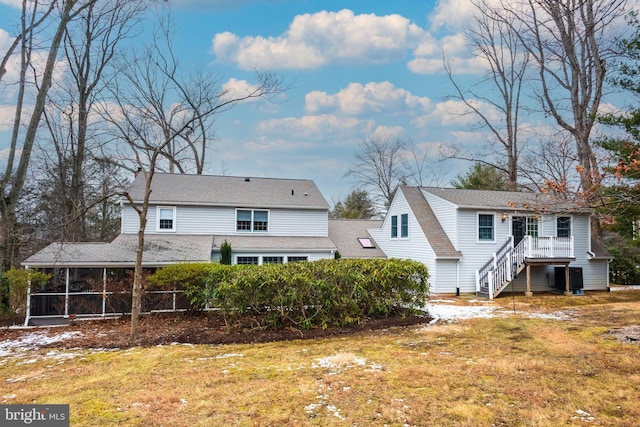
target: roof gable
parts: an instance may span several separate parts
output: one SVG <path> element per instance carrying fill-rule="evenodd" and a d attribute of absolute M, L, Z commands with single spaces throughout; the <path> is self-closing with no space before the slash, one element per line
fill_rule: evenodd
<path fill-rule="evenodd" d="M 329 209 L 329 205 L 312 180 L 221 176 L 157 173 L 153 176 L 150 203 L 157 204 L 228 206 L 240 207 L 283 208 Z M 143 200 L 145 184 L 144 174 L 139 174 L 130 187 L 129 194 L 134 201 L 139 202 Z"/>
<path fill-rule="evenodd" d="M 509 211 L 521 211 L 541 213 L 591 213 L 592 209 L 577 202 L 565 199 L 549 193 L 518 192 L 444 188 L 422 187 L 422 190 L 433 195 L 441 198 L 463 209 L 489 209 Z"/>
<path fill-rule="evenodd" d="M 462 253 L 455 248 L 437 218 L 421 191 L 419 187 L 404 187 L 399 187 L 404 195 L 410 208 L 417 220 L 430 245 L 435 253 L 437 258 L 451 258 L 458 259 L 462 257 Z"/>

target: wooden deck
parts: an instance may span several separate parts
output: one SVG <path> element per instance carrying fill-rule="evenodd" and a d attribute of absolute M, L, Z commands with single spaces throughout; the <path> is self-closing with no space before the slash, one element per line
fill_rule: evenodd
<path fill-rule="evenodd" d="M 573 237 L 560 237 L 544 236 L 540 237 L 526 236 L 513 248 L 513 237 L 510 237 L 485 265 L 476 272 L 476 292 L 478 296 L 492 299 L 501 293 L 522 271 L 526 269 L 527 279 L 527 289 L 524 295 L 532 295 L 530 283 L 531 271 L 531 266 L 548 265 L 564 265 L 566 273 L 566 289 L 565 294 L 571 294 L 569 287 L 569 264 L 575 260 Z"/>

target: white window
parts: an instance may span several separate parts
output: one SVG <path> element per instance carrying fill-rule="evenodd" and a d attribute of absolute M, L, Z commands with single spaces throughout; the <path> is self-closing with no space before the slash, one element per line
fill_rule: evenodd
<path fill-rule="evenodd" d="M 256 256 L 238 256 L 236 259 L 237 264 L 240 265 L 258 265 L 258 257 Z"/>
<path fill-rule="evenodd" d="M 561 216 L 557 217 L 556 224 L 556 233 L 557 237 L 571 237 L 571 217 L 565 216 Z"/>
<path fill-rule="evenodd" d="M 261 210 L 239 209 L 236 212 L 236 224 L 237 222 L 236 230 L 239 232 L 268 232 L 269 210 Z"/>
<path fill-rule="evenodd" d="M 176 229 L 176 207 L 158 207 L 156 217 L 156 230 L 164 232 L 174 232 Z"/>
<path fill-rule="evenodd" d="M 398 219 L 397 215 L 393 215 L 391 218 L 391 238 L 397 238 L 398 236 Z"/>
<path fill-rule="evenodd" d="M 409 231 L 408 218 L 408 214 L 402 214 L 401 217 L 401 238 L 408 238 Z"/>
<path fill-rule="evenodd" d="M 495 241 L 494 226 L 494 214 L 478 214 L 478 241 Z"/>

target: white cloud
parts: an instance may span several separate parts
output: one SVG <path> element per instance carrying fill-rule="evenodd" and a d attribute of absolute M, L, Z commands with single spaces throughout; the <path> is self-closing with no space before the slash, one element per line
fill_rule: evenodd
<path fill-rule="evenodd" d="M 21 8 L 22 6 L 22 0 L 0 0 L 0 4 L 3 4 L 17 8 Z"/>
<path fill-rule="evenodd" d="M 314 145 L 310 143 L 302 143 L 280 139 L 262 138 L 258 141 L 250 141 L 244 144 L 241 153 L 253 152 L 263 152 L 268 153 L 299 150 L 302 148 L 311 149 Z"/>
<path fill-rule="evenodd" d="M 309 113 L 336 112 L 349 115 L 358 115 L 374 113 L 389 113 L 404 112 L 408 110 L 423 112 L 430 108 L 431 102 L 429 98 L 412 95 L 409 91 L 395 86 L 387 81 L 384 82 L 370 82 L 364 85 L 357 83 L 351 83 L 344 89 L 333 95 L 320 91 L 313 91 L 305 96 L 305 110 Z"/>
<path fill-rule="evenodd" d="M 276 135 L 281 134 L 290 137 L 294 137 L 315 138 L 323 140 L 328 140 L 332 138 L 341 138 L 358 137 L 369 134 L 373 128 L 374 124 L 372 120 L 360 120 L 355 118 L 332 115 L 324 114 L 326 115 L 309 115 L 298 118 L 292 117 L 269 120 L 261 123 L 259 127 L 260 133 L 267 133 Z"/>
<path fill-rule="evenodd" d="M 459 30 L 469 23 L 476 8 L 472 2 L 468 0 L 439 0 L 435 8 L 433 13 L 429 18 L 432 31 L 437 31 L 443 28 Z"/>
<path fill-rule="evenodd" d="M 15 106 L 11 105 L 12 106 L 0 106 L 0 131 L 7 131 L 13 129 L 13 122 L 15 115 Z"/>
<path fill-rule="evenodd" d="M 396 14 L 381 16 L 370 14 L 355 15 L 351 10 L 346 9 L 336 12 L 321 12 L 296 16 L 285 33 L 276 37 L 249 36 L 240 38 L 234 34 L 227 32 L 216 34 L 213 39 L 213 51 L 219 59 L 238 63 L 239 68 L 248 69 L 257 68 L 280 69 L 306 69 L 315 68 L 331 63 L 352 64 L 356 63 L 365 64 L 388 63 L 405 57 L 408 50 L 416 49 L 426 36 L 422 29 L 405 18 Z"/>
<path fill-rule="evenodd" d="M 433 110 L 428 114 L 416 118 L 412 121 L 415 126 L 420 127 L 426 127 L 431 124 L 437 123 L 443 126 L 473 126 L 478 124 L 480 119 L 463 101 L 449 100 L 437 104 Z M 489 104 L 476 100 L 468 101 L 492 122 L 495 123 L 504 120 L 496 109 Z"/>
<path fill-rule="evenodd" d="M 224 94 L 221 100 L 223 101 L 228 100 L 241 99 L 251 95 L 253 93 L 255 93 L 258 88 L 257 86 L 250 83 L 245 80 L 239 80 L 234 78 L 230 78 L 222 87 Z M 258 100 L 260 98 L 253 98 L 243 102 Z"/>
<path fill-rule="evenodd" d="M 372 138 L 378 138 L 381 140 L 389 140 L 400 139 L 404 137 L 406 132 L 405 128 L 401 126 L 395 126 L 391 127 L 387 126 L 381 126 L 376 127 L 372 134 Z"/>

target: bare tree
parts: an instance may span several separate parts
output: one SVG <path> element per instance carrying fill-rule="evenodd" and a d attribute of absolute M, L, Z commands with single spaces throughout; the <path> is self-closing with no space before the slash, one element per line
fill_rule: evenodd
<path fill-rule="evenodd" d="M 369 137 L 360 144 L 354 156 L 351 169 L 345 175 L 355 177 L 358 186 L 367 191 L 372 196 L 374 203 L 378 206 L 380 211 L 386 211 L 390 205 L 397 186 L 401 184 L 407 184 L 410 176 L 410 170 L 406 162 L 407 143 L 400 139 L 389 139 L 377 137 Z"/>
<path fill-rule="evenodd" d="M 524 155 L 521 165 L 522 186 L 532 191 L 539 192 L 551 193 L 564 198 L 572 198 L 580 184 L 576 169 L 578 162 L 573 141 L 565 135 L 557 135 L 532 146 L 531 150 Z"/>
<path fill-rule="evenodd" d="M 36 79 L 37 91 L 32 111 L 24 135 L 19 132 L 23 117 L 24 92 L 19 93 L 14 123 L 14 129 L 5 171 L 0 181 L 0 191 L 2 195 L 0 203 L 0 213 L 2 224 L 0 254 L 2 267 L 6 268 L 12 263 L 19 244 L 16 217 L 16 206 L 23 190 L 37 133 L 45 107 L 48 93 L 53 81 L 53 73 L 61 44 L 67 25 L 96 0 L 60 0 L 51 2 L 52 11 L 46 10 L 42 15 L 38 15 L 39 2 L 23 1 L 20 38 L 21 58 L 20 89 L 27 84 L 26 75 L 27 71 L 33 68 L 32 54 L 35 24 L 51 26 L 53 32 L 44 65 Z M 22 143 L 19 147 L 18 139 L 22 139 Z M 29 21 L 28 16 L 32 17 Z"/>
<path fill-rule="evenodd" d="M 502 22 L 517 30 L 522 44 L 531 57 L 537 68 L 540 87 L 536 94 L 545 114 L 553 118 L 560 127 L 571 134 L 575 142 L 582 191 L 586 199 L 599 188 L 601 178 L 597 156 L 592 147 L 590 139 L 603 95 L 607 62 L 616 56 L 615 25 L 626 12 L 626 0 L 523 0 L 516 2 L 503 0 L 493 9 Z"/>
<path fill-rule="evenodd" d="M 69 84 L 59 90 L 50 104 L 52 111 L 45 110 L 45 117 L 57 158 L 60 187 L 62 191 L 58 196 L 64 199 L 64 209 L 59 216 L 64 219 L 64 240 L 83 241 L 87 239 L 86 226 L 86 217 L 87 207 L 92 202 L 86 200 L 85 175 L 92 148 L 89 144 L 90 139 L 97 139 L 95 135 L 91 135 L 89 122 L 93 107 L 103 87 L 108 81 L 105 71 L 118 52 L 118 48 L 125 39 L 137 35 L 136 27 L 147 2 L 136 0 L 111 0 L 106 2 L 91 3 L 66 27 L 63 42 L 63 46 L 68 68 Z"/>
<path fill-rule="evenodd" d="M 507 175 L 509 189 L 516 190 L 518 180 L 518 160 L 521 149 L 519 145 L 519 118 L 521 110 L 521 97 L 529 60 L 529 55 L 522 45 L 517 33 L 520 29 L 518 24 L 505 24 L 486 0 L 473 1 L 475 12 L 473 24 L 467 28 L 466 36 L 476 55 L 484 59 L 489 66 L 489 70 L 485 78 L 477 83 L 478 89 L 465 90 L 455 80 L 450 65 L 444 60 L 444 68 L 456 91 L 456 98 L 463 102 L 471 113 L 477 116 L 482 127 L 487 128 L 499 149 L 492 149 L 497 156 L 506 158 L 506 161 L 494 161 L 490 158 L 484 161 L 487 165 L 501 170 Z M 453 157 L 477 162 L 477 156 L 458 152 Z M 482 106 L 487 104 L 493 111 L 487 112 Z M 497 121 L 493 112 L 497 112 L 500 117 Z"/>
<path fill-rule="evenodd" d="M 258 74 L 258 83 L 245 93 L 235 94 L 220 89 L 217 81 L 202 73 L 183 75 L 170 43 L 172 33 L 163 26 L 153 45 L 145 49 L 142 55 L 130 58 L 118 73 L 118 78 L 109 84 L 110 103 L 104 105 L 102 115 L 112 128 L 119 151 L 110 146 L 110 151 L 101 159 L 143 174 L 145 181 L 145 188 L 142 200 L 133 200 L 127 192 L 123 194 L 137 213 L 139 218 L 138 238 L 132 294 L 131 339 L 135 339 L 138 333 L 138 324 L 143 278 L 142 260 L 144 249 L 146 224 L 153 177 L 157 170 L 185 171 L 191 162 L 203 161 L 210 139 L 215 116 L 240 102 L 255 98 L 269 97 L 283 90 L 280 79 L 271 74 Z M 197 171 L 202 172 L 201 168 L 196 167 Z"/>

